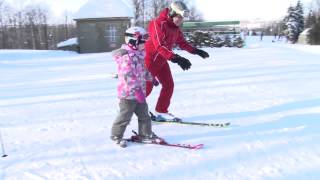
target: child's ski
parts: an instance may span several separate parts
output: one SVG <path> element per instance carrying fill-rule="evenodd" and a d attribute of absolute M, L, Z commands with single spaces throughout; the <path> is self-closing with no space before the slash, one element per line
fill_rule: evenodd
<path fill-rule="evenodd" d="M 157 120 L 156 116 L 152 113 L 150 112 L 151 119 L 153 122 L 162 123 L 172 123 L 179 124 L 192 125 L 205 126 L 220 127 L 222 128 L 230 126 L 231 123 L 230 122 L 220 123 L 205 123 L 195 122 L 191 122 L 183 121 L 182 119 L 178 118 L 177 118 L 170 120 L 169 119 L 167 120 L 165 119 Z"/>
<path fill-rule="evenodd" d="M 123 139 L 129 142 L 137 143 L 148 144 L 153 144 L 167 146 L 183 148 L 192 149 L 200 149 L 205 145 L 201 144 L 194 145 L 186 144 L 177 144 L 169 143 L 162 138 L 159 138 L 159 137 L 153 140 L 145 142 L 144 140 L 143 142 L 139 136 L 140 135 L 132 135 L 131 138 Z"/>

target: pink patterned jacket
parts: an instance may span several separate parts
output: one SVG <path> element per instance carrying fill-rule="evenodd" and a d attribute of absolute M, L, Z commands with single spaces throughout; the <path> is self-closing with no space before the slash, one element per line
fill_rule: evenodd
<path fill-rule="evenodd" d="M 118 77 L 119 81 L 117 89 L 118 93 L 118 97 L 121 99 L 138 99 L 135 97 L 136 91 L 142 90 L 145 96 L 146 92 L 146 81 L 152 81 L 153 77 L 149 71 L 145 67 L 144 60 L 145 54 L 145 50 L 134 50 L 127 45 L 124 44 L 120 49 L 113 51 L 113 57 L 117 64 L 118 73 Z"/>

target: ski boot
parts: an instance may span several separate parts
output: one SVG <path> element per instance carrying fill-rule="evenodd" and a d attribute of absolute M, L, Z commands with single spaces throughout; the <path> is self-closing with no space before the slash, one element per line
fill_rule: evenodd
<path fill-rule="evenodd" d="M 171 113 L 167 112 L 169 113 L 162 113 L 156 112 L 155 116 L 154 114 L 155 118 L 154 120 L 157 121 L 164 122 L 162 121 L 167 121 L 180 122 L 183 120 L 175 116 Z"/>
<path fill-rule="evenodd" d="M 127 141 L 123 139 L 116 136 L 112 136 L 110 137 L 112 141 L 113 141 L 118 145 L 123 148 L 127 147 Z"/>

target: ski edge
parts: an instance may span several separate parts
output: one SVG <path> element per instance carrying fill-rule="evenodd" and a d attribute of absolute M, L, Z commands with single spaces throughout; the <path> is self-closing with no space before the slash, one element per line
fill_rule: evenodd
<path fill-rule="evenodd" d="M 193 125 L 206 126 L 217 127 L 224 128 L 230 126 L 231 124 L 230 122 L 222 123 L 205 123 L 195 122 L 191 122 L 183 121 L 182 119 L 178 118 L 176 119 L 178 120 L 156 120 L 156 116 L 151 112 L 149 112 L 150 114 L 151 119 L 153 122 L 162 123 L 169 123 L 178 124 Z"/>

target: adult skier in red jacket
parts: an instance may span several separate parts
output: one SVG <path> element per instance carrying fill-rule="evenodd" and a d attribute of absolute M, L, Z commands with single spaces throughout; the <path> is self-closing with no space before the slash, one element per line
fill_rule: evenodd
<path fill-rule="evenodd" d="M 183 22 L 183 18 L 188 16 L 189 11 L 187 7 L 182 1 L 176 1 L 171 3 L 170 7 L 163 10 L 158 17 L 150 22 L 148 28 L 149 34 L 149 38 L 145 45 L 146 51 L 145 64 L 147 68 L 151 73 L 160 83 L 162 87 L 155 110 L 156 110 L 157 120 L 168 119 L 175 119 L 174 115 L 168 112 L 168 109 L 173 92 L 174 84 L 170 68 L 168 62 L 177 63 L 183 70 L 187 70 L 192 66 L 189 60 L 174 53 L 172 49 L 174 45 L 178 45 L 182 49 L 188 51 L 189 53 L 196 54 L 204 58 L 210 57 L 208 53 L 202 50 L 196 48 L 187 43 L 180 28 Z M 147 97 L 151 93 L 153 86 L 153 82 L 147 82 L 146 92 Z"/>

